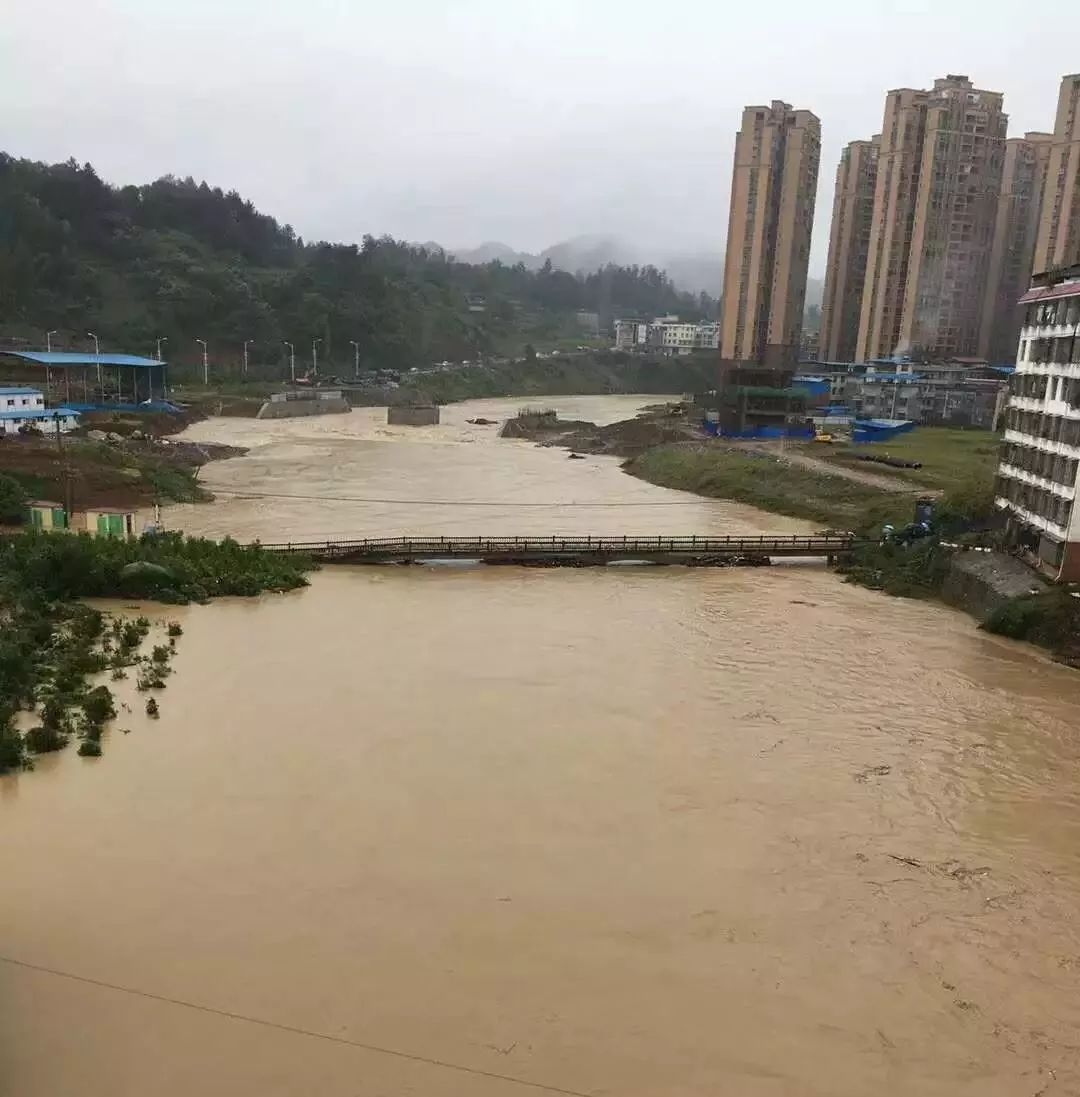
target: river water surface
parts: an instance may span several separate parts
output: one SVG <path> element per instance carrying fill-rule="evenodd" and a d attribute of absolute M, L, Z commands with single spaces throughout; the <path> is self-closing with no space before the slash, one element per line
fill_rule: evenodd
<path fill-rule="evenodd" d="M 815 564 L 758 570 L 424 568 L 324 569 L 305 591 L 169 611 L 185 627 L 158 723 L 124 712 L 99 761 L 66 752 L 0 784 L 0 1093 L 5 1097 L 346 1097 L 380 1095 L 507 1097 L 542 1092 L 650 1097 L 732 1095 L 1055 1097 L 1080 1090 L 1080 678 L 1029 649 L 979 634 L 964 615 L 847 586 Z M 377 411 L 290 421 L 210 420 L 190 435 L 250 446 L 249 455 L 206 468 L 216 504 L 171 509 L 166 520 L 194 532 L 268 540 L 405 532 L 703 533 L 804 529 L 801 523 L 657 488 L 625 476 L 614 461 L 501 440 L 466 417 L 510 415 L 519 401 L 479 401 L 446 409 L 440 428 L 386 428 Z M 598 420 L 625 418 L 644 398 L 557 400 L 563 415 Z"/>

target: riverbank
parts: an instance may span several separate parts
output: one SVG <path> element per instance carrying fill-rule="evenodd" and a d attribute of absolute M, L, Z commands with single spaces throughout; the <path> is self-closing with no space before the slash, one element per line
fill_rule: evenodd
<path fill-rule="evenodd" d="M 97 506 L 133 509 L 166 502 L 204 502 L 213 497 L 198 483 L 202 468 L 210 461 L 237 456 L 244 451 L 235 446 L 181 442 L 172 436 L 204 416 L 196 411 L 177 416 L 94 413 L 87 415 L 80 430 L 59 437 L 37 434 L 8 436 L 0 442 L 0 474 L 17 482 L 27 498 L 63 502 L 70 498 L 76 509 Z"/>
<path fill-rule="evenodd" d="M 808 443 L 734 442 L 704 438 L 673 405 L 646 409 L 637 418 L 604 426 L 534 416 L 508 421 L 502 434 L 581 452 L 623 456 L 625 473 L 653 484 L 710 498 L 733 500 L 772 513 L 810 521 L 825 528 L 851 530 L 873 540 L 840 564 L 839 571 L 850 581 L 894 596 L 942 601 L 966 612 L 986 631 L 1040 645 L 1066 666 L 1080 666 L 1080 601 L 1069 591 L 1051 587 L 1035 572 L 1003 552 L 966 553 L 963 547 L 996 547 L 993 486 L 997 449 L 996 437 L 982 431 L 924 427 L 878 448 Z M 935 537 L 909 542 L 879 543 L 880 532 L 888 524 L 901 532 L 913 522 L 916 500 L 933 499 Z M 884 456 L 897 460 L 897 466 L 866 458 Z"/>
<path fill-rule="evenodd" d="M 140 652 L 151 626 L 145 619 L 107 621 L 102 613 L 84 604 L 85 598 L 124 597 L 179 604 L 225 596 L 252 596 L 265 591 L 284 591 L 306 585 L 305 573 L 312 565 L 303 559 L 281 557 L 229 541 L 219 543 L 171 534 L 130 541 L 77 535 L 29 533 L 0 537 L 0 773 L 30 766 L 34 755 L 60 750 L 76 735 L 80 740 L 80 755 L 100 756 L 104 723 L 118 715 L 112 694 L 103 681 L 91 686 L 92 681 L 110 671 L 114 681 L 138 674 L 138 690 L 163 689 L 178 630 L 170 627 L 148 656 Z M 157 700 L 147 707 L 148 715 L 157 716 Z"/>

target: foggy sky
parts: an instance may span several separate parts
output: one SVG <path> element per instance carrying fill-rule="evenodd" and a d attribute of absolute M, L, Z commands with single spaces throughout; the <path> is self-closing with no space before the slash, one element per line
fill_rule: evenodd
<path fill-rule="evenodd" d="M 966 73 L 981 87 L 1004 91 L 1011 135 L 1051 127 L 1060 76 L 1080 70 L 1080 6 L 1073 0 L 1046 0 L 1030 9 L 1002 0 L 955 0 L 932 11 L 930 0 L 726 3 L 715 0 L 393 0 L 8 0 L 0 32 L 0 67 L 4 88 L 0 148 L 20 157 L 89 161 L 111 182 L 144 182 L 168 172 L 236 189 L 307 238 L 353 241 L 370 232 L 464 248 L 494 239 L 531 252 L 578 233 L 612 233 L 660 259 L 672 254 L 719 251 L 725 234 L 734 135 L 742 105 L 781 98 L 820 115 L 824 149 L 810 273 L 823 272 L 836 161 L 843 143 L 878 132 L 887 88 L 928 86 L 945 72 Z"/>

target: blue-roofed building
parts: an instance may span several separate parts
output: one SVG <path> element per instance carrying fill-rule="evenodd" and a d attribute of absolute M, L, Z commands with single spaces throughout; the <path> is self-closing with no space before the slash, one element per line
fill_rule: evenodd
<path fill-rule="evenodd" d="M 33 351 L 8 349 L 0 351 L 0 356 L 14 360 L 24 367 L 41 368 L 44 373 L 44 383 L 55 399 L 62 399 L 66 405 L 77 409 L 174 410 L 167 402 L 167 363 L 163 360 L 137 355 L 118 353 L 92 353 L 65 351 Z"/>

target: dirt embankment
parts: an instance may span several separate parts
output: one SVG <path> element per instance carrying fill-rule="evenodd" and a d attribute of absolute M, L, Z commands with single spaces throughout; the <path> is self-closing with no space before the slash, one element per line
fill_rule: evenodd
<path fill-rule="evenodd" d="M 200 469 L 210 461 L 240 455 L 245 451 L 236 447 L 179 442 L 170 436 L 195 420 L 189 416 L 155 415 L 121 415 L 90 413 L 78 431 L 56 437 L 51 435 L 6 436 L 0 443 L 0 472 L 17 480 L 30 497 L 62 502 L 70 497 L 77 507 L 93 506 L 140 507 L 159 501 L 200 501 L 212 498 L 198 483 Z"/>
<path fill-rule="evenodd" d="M 699 434 L 688 426 L 681 412 L 663 405 L 645 410 L 635 418 L 601 426 L 585 421 L 557 420 L 554 414 L 539 416 L 523 416 L 507 421 L 500 433 L 500 437 L 529 439 L 540 445 L 566 448 L 577 454 L 603 454 L 627 458 L 633 457 L 654 446 L 697 438 Z"/>

